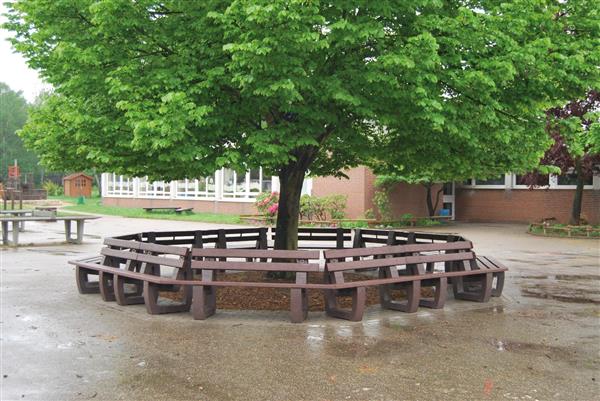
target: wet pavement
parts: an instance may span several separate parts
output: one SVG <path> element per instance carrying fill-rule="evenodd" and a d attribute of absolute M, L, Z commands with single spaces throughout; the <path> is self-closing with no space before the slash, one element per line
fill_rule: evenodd
<path fill-rule="evenodd" d="M 98 253 L 103 235 L 152 230 L 215 228 L 215 224 L 106 217 L 87 224 L 84 245 L 42 245 L 0 249 L 1 283 L 1 400 L 399 400 L 403 399 L 436 400 L 591 400 L 600 399 L 600 242 L 595 240 L 550 239 L 526 235 L 524 225 L 470 224 L 430 230 L 459 232 L 474 242 L 477 253 L 493 255 L 510 268 L 503 296 L 484 304 L 449 299 L 444 310 L 421 309 L 413 315 L 370 307 L 363 322 L 353 323 L 329 318 L 320 312 L 311 313 L 304 324 L 290 324 L 286 312 L 222 311 L 206 321 L 194 321 L 188 313 L 155 316 L 147 315 L 143 305 L 122 307 L 101 301 L 99 295 L 78 295 L 72 266 L 67 264 L 68 260 Z M 50 223 L 31 223 L 22 237 L 26 243 L 57 243 L 64 238 L 61 225 Z"/>

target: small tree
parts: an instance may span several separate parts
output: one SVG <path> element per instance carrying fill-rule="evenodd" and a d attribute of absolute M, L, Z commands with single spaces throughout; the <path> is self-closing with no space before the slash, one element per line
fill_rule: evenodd
<path fill-rule="evenodd" d="M 548 134 L 552 139 L 552 144 L 540 161 L 540 166 L 552 166 L 560 169 L 561 174 L 574 177 L 576 181 L 576 188 L 571 208 L 569 223 L 575 225 L 580 224 L 585 181 L 593 177 L 594 172 L 600 168 L 600 120 L 597 112 L 600 111 L 600 92 L 591 90 L 584 99 L 570 102 L 563 107 L 552 108 L 548 112 L 548 122 L 546 127 Z M 538 184 L 542 179 L 540 171 L 524 175 L 524 183 L 532 186 Z"/>

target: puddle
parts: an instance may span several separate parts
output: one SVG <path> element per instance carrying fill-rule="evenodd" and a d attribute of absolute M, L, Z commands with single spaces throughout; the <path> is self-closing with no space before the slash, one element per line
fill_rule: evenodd
<path fill-rule="evenodd" d="M 536 354 L 540 356 L 545 356 L 550 359 L 566 359 L 574 353 L 567 348 L 539 343 L 522 342 L 498 339 L 493 339 L 491 342 L 498 352 L 505 352 L 529 354 Z"/>
<path fill-rule="evenodd" d="M 543 299 L 553 299 L 561 302 L 587 304 L 600 304 L 599 292 L 595 291 L 575 290 L 571 289 L 568 293 L 556 293 L 547 287 L 541 286 L 536 286 L 529 288 L 522 288 L 521 292 L 524 297 L 527 297 Z"/>
<path fill-rule="evenodd" d="M 564 280 L 568 281 L 579 280 L 600 280 L 600 276 L 596 275 L 568 275 L 560 274 L 555 276 L 556 281 L 557 280 Z"/>
<path fill-rule="evenodd" d="M 34 252 L 46 254 L 58 256 L 64 256 L 77 255 L 82 253 L 83 252 L 75 251 L 60 251 L 54 250 L 40 249 L 36 249 L 28 248 L 27 251 L 32 252 Z"/>

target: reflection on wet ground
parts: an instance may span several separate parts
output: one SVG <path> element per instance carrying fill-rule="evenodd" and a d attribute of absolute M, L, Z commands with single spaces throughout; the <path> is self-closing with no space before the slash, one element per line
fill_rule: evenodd
<path fill-rule="evenodd" d="M 252 400 L 395 400 L 399 399 L 472 400 L 520 399 L 593 400 L 600 394 L 600 270 L 598 252 L 591 241 L 542 239 L 524 234 L 526 226 L 494 225 L 469 225 L 456 228 L 474 243 L 479 254 L 494 256 L 510 267 L 503 296 L 486 303 L 455 301 L 451 294 L 443 310 L 420 309 L 412 315 L 370 307 L 362 322 L 348 322 L 326 317 L 322 312 L 311 312 L 305 324 L 289 324 L 287 312 L 220 311 L 213 317 L 204 321 L 193 320 L 190 313 L 149 316 L 142 305 L 122 306 L 102 301 L 97 294 L 78 295 L 72 269 L 66 262 L 83 254 L 97 254 L 102 244 L 98 239 L 79 245 L 36 246 L 2 251 L 2 360 L 4 377 L 0 379 L 1 399 L 74 400 L 147 400 L 151 399 Z M 198 223 L 138 220 L 139 230 L 203 229 Z M 107 217 L 90 223 L 90 232 L 99 237 L 116 229 L 129 230 L 125 220 Z"/>
<path fill-rule="evenodd" d="M 545 299 L 553 299 L 561 302 L 576 303 L 583 303 L 600 304 L 600 275 L 584 274 L 555 274 L 553 275 L 522 275 L 519 283 L 522 295 L 526 297 Z"/>

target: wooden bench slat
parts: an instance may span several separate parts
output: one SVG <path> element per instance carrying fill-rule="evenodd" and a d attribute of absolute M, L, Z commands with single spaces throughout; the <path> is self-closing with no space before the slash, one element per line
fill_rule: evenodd
<path fill-rule="evenodd" d="M 184 280 L 155 276 L 147 274 L 128 271 L 112 267 L 78 261 L 70 261 L 67 263 L 94 270 L 117 274 L 124 277 L 133 278 L 149 281 L 157 284 L 174 285 L 172 284 L 199 286 L 200 285 L 222 287 L 230 286 L 247 287 L 290 288 L 299 288 L 329 290 L 335 290 L 359 287 L 365 287 L 422 280 L 435 279 L 442 277 L 458 277 L 482 274 L 481 270 L 429 273 L 421 275 L 401 276 L 393 278 L 364 280 L 355 282 L 346 282 L 337 284 L 299 283 L 280 283 L 221 281 Z M 507 268 L 499 268 L 489 273 L 507 271 Z"/>
<path fill-rule="evenodd" d="M 468 250 L 472 249 L 472 243 L 469 241 L 456 241 L 458 242 L 442 243 L 415 244 L 397 245 L 378 247 L 357 248 L 329 250 L 324 252 L 325 259 L 327 260 L 346 257 L 370 256 L 392 254 L 438 251 L 457 250 Z"/>
<path fill-rule="evenodd" d="M 197 261 L 192 260 L 191 265 L 191 269 L 223 270 L 254 271 L 268 271 L 291 272 L 319 272 L 319 264 L 313 263 L 283 263 L 279 262 L 261 263 L 237 261 L 209 261 L 205 260 Z"/>
<path fill-rule="evenodd" d="M 169 258 L 162 256 L 157 256 L 134 252 L 130 251 L 126 251 L 118 250 L 108 248 L 104 248 L 100 251 L 102 255 L 114 257 L 119 258 L 125 260 L 129 260 L 174 267 L 178 268 L 182 268 L 185 262 L 185 260 L 181 258 L 176 259 L 174 258 Z"/>
<path fill-rule="evenodd" d="M 375 259 L 353 261 L 341 262 L 328 262 L 326 268 L 329 271 L 333 272 L 338 271 L 364 269 L 387 267 L 401 265 L 414 264 L 438 262 L 453 261 L 468 260 L 473 259 L 474 255 L 472 252 L 462 252 L 458 253 L 449 254 L 427 255 L 398 257 Z"/>
<path fill-rule="evenodd" d="M 320 251 L 294 250 L 270 250 L 250 249 L 228 248 L 224 249 L 218 248 L 196 248 L 192 250 L 192 256 L 199 257 L 242 257 L 284 259 L 320 259 Z"/>

